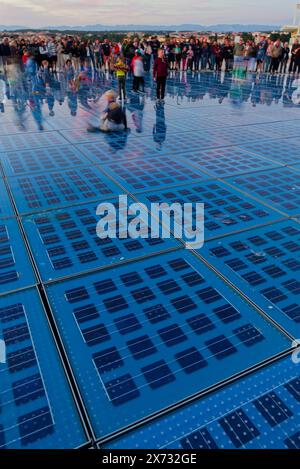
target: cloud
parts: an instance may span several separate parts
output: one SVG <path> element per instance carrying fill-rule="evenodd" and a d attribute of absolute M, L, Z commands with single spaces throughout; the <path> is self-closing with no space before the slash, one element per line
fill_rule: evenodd
<path fill-rule="evenodd" d="M 284 2 L 278 0 L 233 0 L 144 0 L 94 0 L 0 0 L 1 24 L 21 24 L 38 27 L 47 25 L 62 24 L 78 25 L 99 23 L 104 24 L 117 24 L 136 23 L 143 24 L 198 23 L 202 24 L 221 23 L 283 23 L 291 21 L 293 14 L 294 0 L 288 0 Z"/>

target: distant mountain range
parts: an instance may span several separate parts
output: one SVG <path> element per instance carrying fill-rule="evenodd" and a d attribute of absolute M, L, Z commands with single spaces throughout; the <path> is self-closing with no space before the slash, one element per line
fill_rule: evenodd
<path fill-rule="evenodd" d="M 60 26 L 47 26 L 39 28 L 31 28 L 26 26 L 16 25 L 4 26 L 6 25 L 0 25 L 0 31 L 31 30 L 38 30 L 81 31 L 93 32 L 100 31 L 158 31 L 201 31 L 205 32 L 209 31 L 218 32 L 247 32 L 266 31 L 279 30 L 280 26 L 276 25 L 256 24 L 219 24 L 209 25 L 191 24 L 169 25 L 143 25 L 137 24 L 115 25 L 111 25 L 93 24 L 95 25 L 75 26 L 64 25 Z"/>

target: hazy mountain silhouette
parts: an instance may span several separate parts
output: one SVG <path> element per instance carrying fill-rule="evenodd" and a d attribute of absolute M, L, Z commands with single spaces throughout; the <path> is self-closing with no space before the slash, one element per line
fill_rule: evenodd
<path fill-rule="evenodd" d="M 112 25 L 93 24 L 95 25 L 73 26 L 68 25 L 56 26 L 47 26 L 39 28 L 31 28 L 26 26 L 16 25 L 12 25 L 8 26 L 0 25 L 0 31 L 6 30 L 8 31 L 21 30 L 31 30 L 38 29 L 36 30 L 83 31 L 88 31 L 92 32 L 99 31 L 200 31 L 207 32 L 205 31 L 222 32 L 246 32 L 267 31 L 278 30 L 281 28 L 277 25 L 257 24 L 219 24 L 209 25 L 191 24 L 169 25 L 155 25 L 147 24 L 143 25 L 139 24 Z"/>

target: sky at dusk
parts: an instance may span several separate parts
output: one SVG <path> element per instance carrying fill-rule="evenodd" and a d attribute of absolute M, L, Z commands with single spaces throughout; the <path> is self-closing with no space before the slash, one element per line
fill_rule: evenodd
<path fill-rule="evenodd" d="M 35 27 L 40 27 L 48 25 L 70 25 L 105 24 L 109 25 L 118 24 L 174 24 L 189 23 L 206 25 L 216 23 L 233 23 L 278 24 L 291 23 L 293 17 L 295 0 L 183 0 L 66 0 L 0 0 L 0 23 L 4 25 L 14 24 Z"/>

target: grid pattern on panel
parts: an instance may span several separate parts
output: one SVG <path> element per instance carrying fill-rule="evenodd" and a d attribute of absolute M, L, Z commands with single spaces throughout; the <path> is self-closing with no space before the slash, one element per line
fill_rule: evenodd
<path fill-rule="evenodd" d="M 0 105 L 0 338 L 5 340 L 7 363 L 0 363 L 0 448 L 72 448 L 87 441 L 71 392 L 73 379 L 67 380 L 61 362 L 72 368 L 79 387 L 89 435 L 98 442 L 139 421 L 140 429 L 110 443 L 110 447 L 223 448 L 299 448 L 299 371 L 289 358 L 280 361 L 276 355 L 291 348 L 291 335 L 297 339 L 300 319 L 299 286 L 300 259 L 299 190 L 299 109 L 292 103 L 293 77 L 247 75 L 244 80 L 234 80 L 229 73 L 169 73 L 165 105 L 154 105 L 156 87 L 146 74 L 144 96 L 128 92 L 126 132 L 87 132 L 87 125 L 99 117 L 103 91 L 117 87 L 116 78 L 100 75 L 82 81 L 78 93 L 68 87 L 64 74 L 57 74 L 45 95 L 41 81 L 18 88 L 13 82 L 7 89 L 5 100 Z M 151 238 L 148 227 L 141 238 L 119 237 L 127 228 L 117 217 L 116 239 L 97 237 L 97 205 L 101 202 L 115 202 L 122 192 L 150 209 L 151 202 L 192 203 L 194 207 L 179 238 L 193 243 L 195 223 L 200 222 L 201 239 L 191 252 L 177 239 Z M 50 307 L 57 329 L 55 335 L 67 353 L 58 355 L 52 330 L 45 316 Z M 245 377 L 245 370 L 275 356 L 277 362 Z M 171 227 L 182 226 L 183 212 L 177 208 L 171 216 Z M 222 382 L 218 392 L 199 398 L 201 392 Z M 197 402 L 183 407 L 180 402 L 197 393 Z M 195 213 L 195 203 L 204 203 L 204 215 Z M 169 407 L 179 403 L 178 411 L 169 413 Z M 238 378 L 232 385 L 227 382 L 232 377 Z M 142 209 L 144 220 L 150 214 Z M 38 292 L 42 293 L 45 311 Z"/>
<path fill-rule="evenodd" d="M 152 413 L 239 371 L 285 347 L 288 343 L 281 334 L 235 295 L 211 272 L 192 256 L 182 252 L 162 254 L 159 259 L 148 259 L 133 265 L 124 266 L 114 269 L 113 276 L 107 271 L 51 286 L 47 290 L 51 305 L 80 383 L 82 391 L 88 402 L 95 388 L 88 383 L 98 382 L 97 398 L 93 402 L 94 424 L 98 437 Z M 105 429 L 99 420 L 100 415 L 110 415 Z M 76 341 L 76 349 L 70 345 L 70 340 Z"/>
<path fill-rule="evenodd" d="M 230 147 L 228 148 L 220 148 L 197 152 L 193 152 L 184 158 L 185 162 L 190 162 L 202 169 L 206 171 L 213 176 L 221 178 L 231 176 L 235 174 L 247 173 L 272 168 L 277 165 L 276 164 L 263 159 L 258 156 L 252 155 L 236 147 Z"/>
<path fill-rule="evenodd" d="M 123 220 L 119 215 L 119 206 L 118 202 L 113 201 L 117 217 L 116 238 L 108 237 L 101 238 L 97 233 L 97 224 L 101 217 L 96 215 L 97 206 L 94 204 L 84 205 L 84 207 L 71 208 L 23 218 L 23 225 L 30 243 L 35 248 L 33 253 L 42 277 L 45 281 L 88 270 L 116 264 L 153 254 L 170 248 L 183 247 L 180 243 L 173 239 L 152 238 L 149 233 L 148 237 L 135 239 L 129 237 L 127 226 L 134 217 L 133 215 Z"/>
<path fill-rule="evenodd" d="M 61 365 L 41 303 L 35 290 L 27 290 L 19 294 L 10 295 L 0 298 L 0 332 L 6 347 L 6 364 L 0 364 L 1 387 L 0 416 L 0 449 L 8 448 L 31 449 L 42 447 L 47 448 L 72 448 L 85 442 L 85 436 Z"/>
<path fill-rule="evenodd" d="M 285 140 L 261 142 L 259 144 L 250 144 L 244 145 L 240 147 L 247 151 L 250 151 L 271 161 L 275 161 L 283 164 L 292 165 L 300 162 L 300 157 L 299 140 L 293 139 L 289 140 Z"/>
<path fill-rule="evenodd" d="M 119 188 L 98 170 L 91 167 L 82 167 L 82 168 L 66 170 L 59 172 L 55 172 L 32 174 L 26 176 L 9 178 L 9 183 L 18 209 L 20 213 L 29 213 L 47 209 L 52 209 L 84 202 L 105 200 L 119 194 Z"/>
<path fill-rule="evenodd" d="M 273 317 L 284 327 L 296 336 L 300 321 L 300 305 L 299 301 L 300 285 L 299 279 L 300 261 L 299 255 L 300 251 L 300 227 L 299 223 L 281 222 L 267 227 L 261 228 L 207 243 L 201 254 L 229 278 L 232 282 L 240 287 L 250 298 L 263 307 L 265 311 Z"/>
<path fill-rule="evenodd" d="M 0 196 L 1 200 L 0 207 L 0 219 L 13 216 L 15 214 L 14 213 L 10 200 L 6 186 L 4 181 L 0 176 Z"/>
<path fill-rule="evenodd" d="M 106 448 L 115 449 L 138 448 L 158 448 L 175 449 L 180 448 L 189 450 L 204 449 L 270 449 L 274 448 L 291 449 L 299 449 L 300 445 L 298 424 L 300 413 L 300 367 L 293 364 L 289 356 L 232 385 L 227 386 L 222 390 L 171 413 L 171 414 L 130 433 L 121 438 L 106 444 Z"/>
<path fill-rule="evenodd" d="M 291 169 L 285 168 L 271 170 L 250 174 L 248 174 L 227 180 L 232 183 L 238 188 L 259 199 L 290 215 L 296 215 L 300 213 L 299 205 L 300 203 L 300 175 Z"/>
<path fill-rule="evenodd" d="M 27 254 L 25 245 L 20 233 L 18 225 L 15 219 L 10 218 L 8 219 L 0 220 L 0 294 L 35 284 L 36 282 L 30 262 Z"/>
<path fill-rule="evenodd" d="M 66 169 L 88 164 L 88 160 L 84 157 L 73 147 L 65 145 L 66 146 L 55 146 L 47 148 L 33 149 L 24 151 L 10 152 L 3 154 L 1 159 L 6 176 L 21 175 L 39 172 L 47 172 L 53 170 Z"/>
<path fill-rule="evenodd" d="M 141 192 L 161 187 L 182 184 L 188 184 L 209 178 L 207 176 L 193 168 L 168 157 L 162 159 L 152 158 L 147 161 L 137 159 L 115 163 L 103 166 L 107 173 L 122 183 L 130 192 Z"/>
<path fill-rule="evenodd" d="M 59 132 L 46 132 L 44 133 L 32 133 L 9 135 L 0 135 L 0 152 L 20 150 L 35 148 L 42 148 L 47 146 L 51 147 L 54 145 L 62 145 L 68 143 Z"/>
<path fill-rule="evenodd" d="M 278 214 L 272 210 L 254 201 L 220 181 L 206 181 L 199 184 L 192 185 L 188 188 L 171 188 L 166 190 L 153 193 L 137 195 L 139 201 L 145 204 L 151 210 L 151 203 L 159 203 L 166 202 L 169 204 L 177 203 L 181 204 L 188 203 L 193 204 L 193 211 L 192 215 L 193 223 L 192 227 L 190 221 L 191 217 L 184 218 L 184 212 L 180 209 L 171 212 L 171 216 L 177 226 L 182 226 L 183 219 L 185 230 L 191 228 L 195 228 L 196 220 L 200 221 L 196 212 L 196 203 L 204 203 L 204 216 L 205 240 L 216 237 L 236 231 L 247 229 L 252 226 L 263 224 L 281 218 Z"/>

